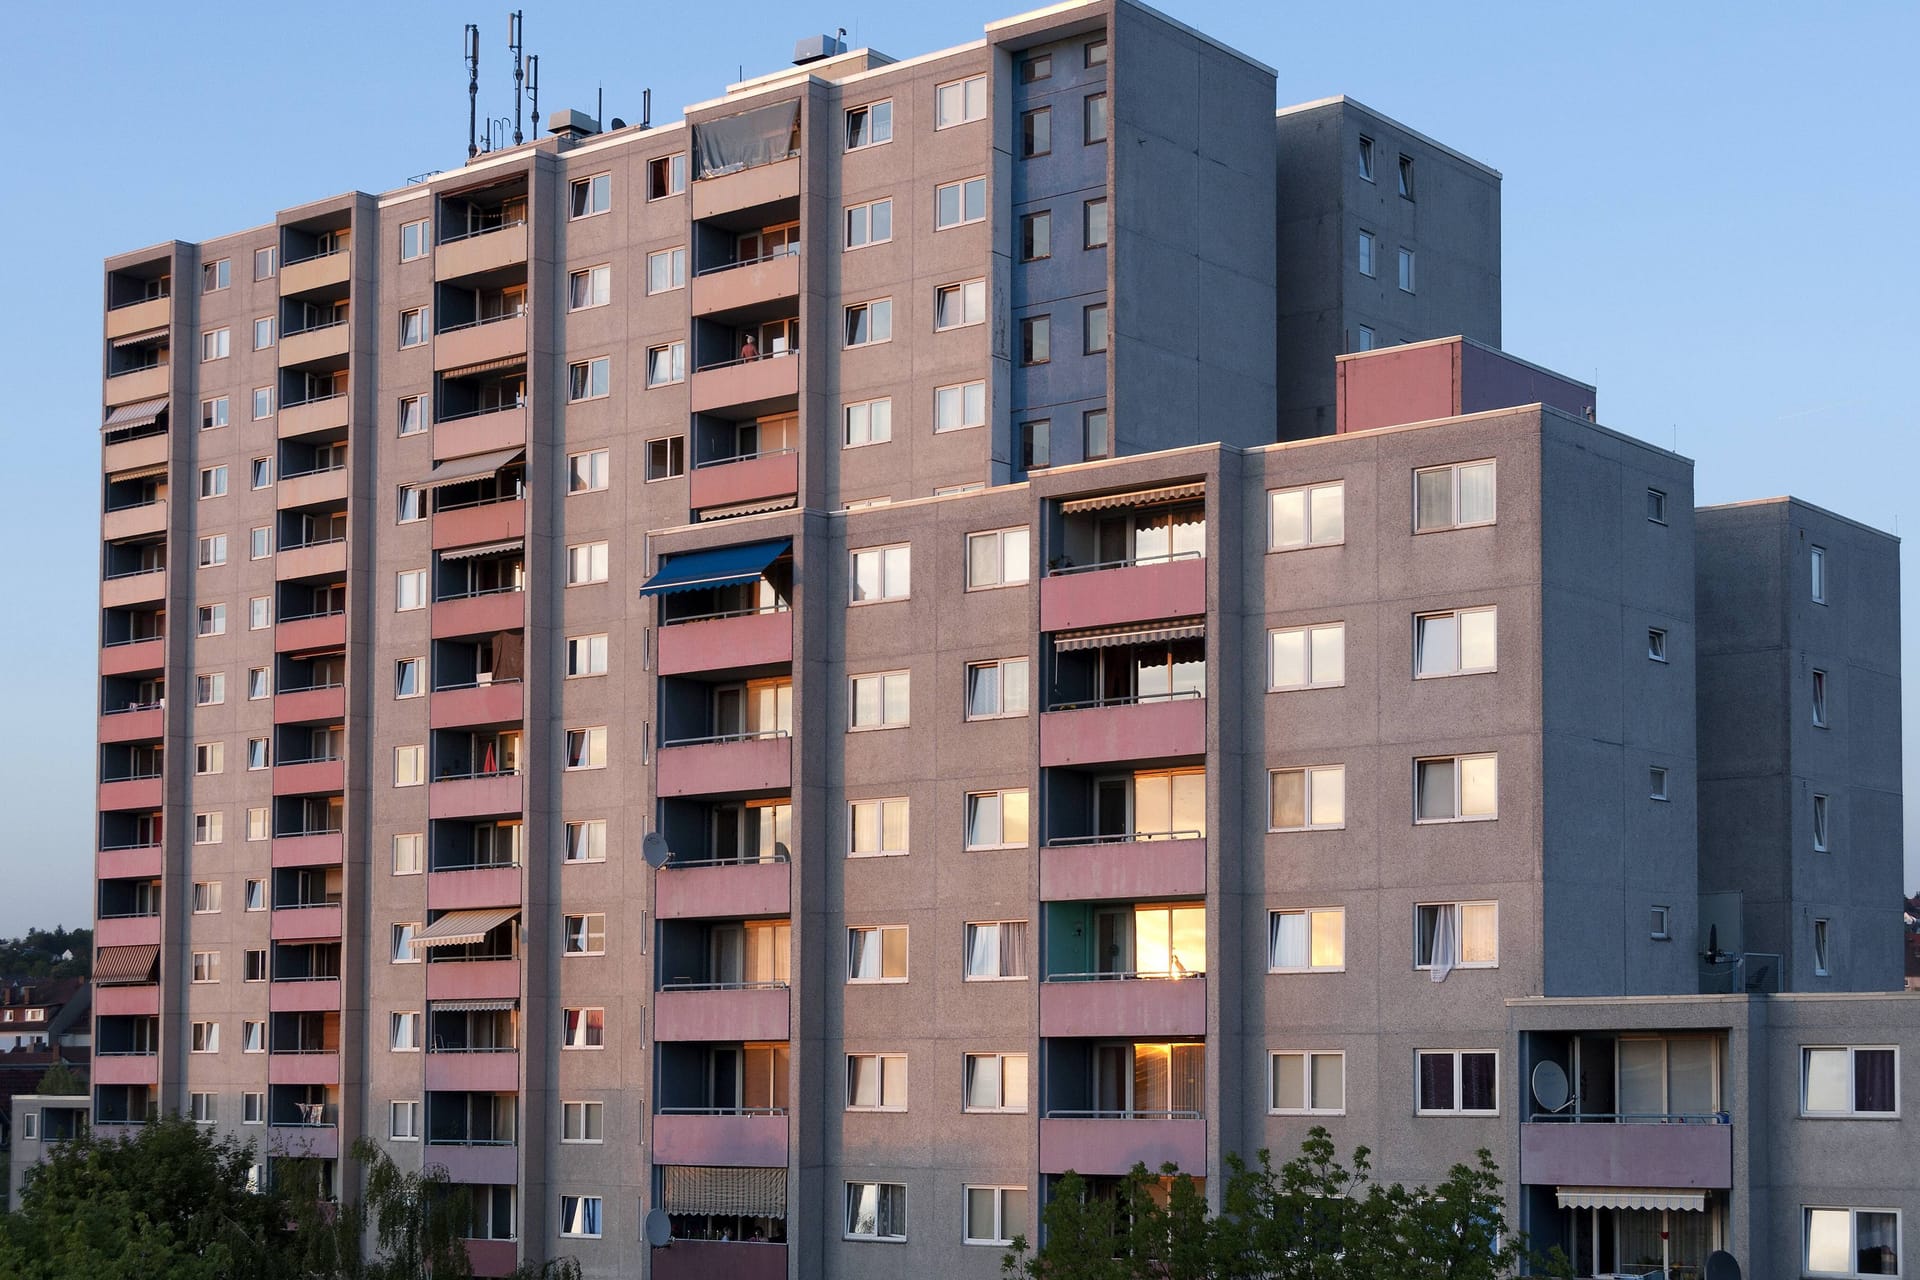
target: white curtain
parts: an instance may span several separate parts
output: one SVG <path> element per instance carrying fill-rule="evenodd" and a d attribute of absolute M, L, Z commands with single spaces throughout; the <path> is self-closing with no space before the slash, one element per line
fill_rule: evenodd
<path fill-rule="evenodd" d="M 1305 913 L 1276 913 L 1271 920 L 1270 937 L 1271 967 L 1278 969 L 1308 968 L 1308 919 Z"/>
<path fill-rule="evenodd" d="M 1430 963 L 1430 980 L 1435 983 L 1443 982 L 1454 967 L 1456 924 L 1456 907 L 1451 904 L 1436 907 Z"/>
<path fill-rule="evenodd" d="M 968 925 L 969 942 L 968 953 L 968 976 L 973 977 L 999 977 L 999 963 L 1000 925 Z"/>

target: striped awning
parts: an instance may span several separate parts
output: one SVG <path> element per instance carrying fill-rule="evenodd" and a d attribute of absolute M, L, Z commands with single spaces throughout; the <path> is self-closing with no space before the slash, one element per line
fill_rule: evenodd
<path fill-rule="evenodd" d="M 522 550 L 525 541 L 517 538 L 493 543 L 442 551 L 439 558 L 443 561 L 457 561 L 507 553 Z"/>
<path fill-rule="evenodd" d="M 1558 1206 L 1563 1209 L 1657 1209 L 1702 1212 L 1706 1207 L 1706 1192 L 1688 1190 L 1576 1187 L 1556 1187 Z"/>
<path fill-rule="evenodd" d="M 666 1166 L 663 1170 L 663 1206 L 670 1214 L 703 1214 L 785 1218 L 787 1169 L 690 1166 Z"/>
<path fill-rule="evenodd" d="M 529 359 L 525 353 L 509 356 L 496 358 L 442 371 L 441 378 L 453 378 L 469 376 L 506 369 L 524 367 Z"/>
<path fill-rule="evenodd" d="M 1204 638 L 1207 630 L 1203 619 L 1191 619 L 1168 623 L 1103 627 L 1060 633 L 1055 636 L 1055 651 L 1066 652 L 1139 644 L 1162 643 L 1181 640 Z"/>
<path fill-rule="evenodd" d="M 1061 503 L 1060 510 L 1063 515 L 1118 508 L 1158 505 L 1204 497 L 1205 485 L 1202 481 L 1184 484 L 1068 500 Z"/>
<path fill-rule="evenodd" d="M 414 936 L 414 946 L 468 945 L 482 942 L 491 931 L 518 916 L 520 907 L 507 907 L 449 911 Z"/>
<path fill-rule="evenodd" d="M 125 946 L 109 946 L 100 948 L 96 958 L 92 979 L 96 984 L 142 983 L 155 981 L 159 950 L 156 944 Z"/>
<path fill-rule="evenodd" d="M 703 521 L 763 512 L 790 509 L 796 506 L 797 498 L 792 495 L 771 500 L 764 500 L 703 509 L 699 513 L 699 519 Z"/>
<path fill-rule="evenodd" d="M 108 478 L 110 482 L 125 482 L 166 475 L 170 465 L 164 461 L 147 466 L 111 473 Z"/>
<path fill-rule="evenodd" d="M 111 344 L 112 348 L 117 350 L 136 345 L 144 344 L 167 339 L 170 331 L 164 326 L 114 339 Z"/>
<path fill-rule="evenodd" d="M 169 402 L 167 396 L 116 407 L 108 414 L 101 430 L 106 431 L 128 429 L 149 425 L 156 421 L 162 413 L 166 412 Z"/>
<path fill-rule="evenodd" d="M 477 999 L 434 1001 L 429 1002 L 429 1013 L 491 1012 L 512 1011 L 517 1007 L 517 1000 L 510 998 L 494 998 L 490 999 Z"/>
<path fill-rule="evenodd" d="M 422 490 L 433 490 L 451 485 L 480 479 L 494 474 L 504 467 L 521 459 L 525 452 L 523 448 L 514 448 L 449 460 L 436 466 L 426 481 L 417 487 Z"/>

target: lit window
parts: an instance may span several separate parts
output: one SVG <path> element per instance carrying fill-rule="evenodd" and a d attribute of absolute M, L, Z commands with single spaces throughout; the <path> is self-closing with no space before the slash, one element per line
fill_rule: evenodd
<path fill-rule="evenodd" d="M 1415 677 L 1424 678 L 1491 672 L 1497 669 L 1497 609 L 1484 607 L 1415 616 Z"/>
<path fill-rule="evenodd" d="M 1490 968 L 1498 965 L 1498 906 L 1494 901 L 1421 904 L 1417 907 L 1414 967 L 1423 970 L 1461 968 Z"/>
<path fill-rule="evenodd" d="M 393 875 L 419 875 L 424 869 L 424 835 L 420 833 L 396 834 L 393 838 Z"/>
<path fill-rule="evenodd" d="M 224 772 L 224 744 L 220 742 L 196 744 L 195 749 L 195 775 L 216 775 Z"/>
<path fill-rule="evenodd" d="M 395 611 L 411 611 L 425 608 L 427 601 L 426 587 L 427 577 L 425 570 L 409 570 L 396 573 Z"/>
<path fill-rule="evenodd" d="M 606 916 L 602 913 L 572 914 L 563 916 L 564 955 L 596 956 L 605 954 L 606 934 Z"/>
<path fill-rule="evenodd" d="M 849 1182 L 846 1186 L 845 1238 L 900 1242 L 907 1238 L 906 1211 L 907 1189 L 904 1184 Z"/>
<path fill-rule="evenodd" d="M 1022 848 L 1029 843 L 1029 791 L 1023 788 L 967 794 L 966 799 L 966 847 L 971 850 Z"/>
<path fill-rule="evenodd" d="M 972 590 L 1022 584 L 1029 581 L 1029 531 L 1026 527 L 967 534 L 967 589 Z"/>
<path fill-rule="evenodd" d="M 1270 940 L 1269 971 L 1279 973 L 1306 972 L 1336 972 L 1344 970 L 1344 908 L 1280 910 L 1270 912 Z"/>
<path fill-rule="evenodd" d="M 1417 470 L 1415 474 L 1415 532 L 1426 532 L 1494 523 L 1495 518 L 1496 464 L 1490 460 Z"/>
<path fill-rule="evenodd" d="M 1344 765 L 1270 770 L 1270 831 L 1295 831 L 1342 828 L 1345 824 L 1344 804 L 1345 782 Z"/>
<path fill-rule="evenodd" d="M 393 786 L 398 787 L 408 787 L 422 785 L 425 781 L 425 749 L 423 745 L 407 745 L 394 748 L 393 769 Z"/>
<path fill-rule="evenodd" d="M 850 729 L 904 728 L 909 722 L 910 704 L 910 677 L 908 672 L 892 672 L 850 677 Z"/>
<path fill-rule="evenodd" d="M 1497 1115 L 1497 1053 L 1492 1051 L 1418 1050 L 1417 1055 L 1417 1113 L 1422 1114 Z"/>
<path fill-rule="evenodd" d="M 1279 1051 L 1270 1054 L 1270 1114 L 1295 1115 L 1344 1115 L 1344 1053 Z"/>
<path fill-rule="evenodd" d="M 987 110 L 987 78 L 983 75 L 936 86 L 935 129 L 942 129 L 985 118 Z"/>
<path fill-rule="evenodd" d="M 1497 817 L 1498 761 L 1496 753 L 1422 759 L 1415 762 L 1416 803 L 1415 822 L 1491 819 Z"/>
<path fill-rule="evenodd" d="M 909 837 L 909 801 L 905 798 L 885 798 L 849 802 L 849 856 L 888 856 L 908 853 Z"/>

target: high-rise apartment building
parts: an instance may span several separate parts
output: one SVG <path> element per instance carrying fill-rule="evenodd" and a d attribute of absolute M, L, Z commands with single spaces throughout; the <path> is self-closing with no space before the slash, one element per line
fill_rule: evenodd
<path fill-rule="evenodd" d="M 1826 550 L 1824 615 L 1703 587 L 1710 574 L 1803 574 L 1796 542 L 1693 511 L 1691 463 L 1592 422 L 1593 390 L 1498 353 L 1497 176 L 1348 102 L 1273 116 L 1274 72 L 1130 0 L 1092 0 L 992 24 L 981 43 L 901 62 L 855 50 L 735 86 L 676 125 L 598 133 L 569 113 L 552 136 L 396 192 L 317 201 L 234 237 L 126 254 L 107 263 L 95 1126 L 178 1110 L 281 1154 L 336 1160 L 358 1135 L 471 1188 L 477 1269 L 570 1253 L 594 1276 L 989 1274 L 1068 1168 L 1100 1179 L 1164 1161 L 1217 1180 L 1227 1152 L 1291 1148 L 1314 1122 L 1375 1148 L 1384 1175 L 1429 1182 L 1482 1145 L 1501 1158 L 1521 1225 L 1598 1270 L 1729 1247 L 1770 1277 L 1893 1237 L 1920 1190 L 1815 1169 L 1841 1113 L 1893 1153 L 1900 1045 L 1920 1045 L 1909 1005 L 1820 995 L 1890 984 L 1899 838 L 1893 541 L 1796 504 Z M 1290 237 L 1289 122 L 1299 119 L 1418 196 L 1423 257 L 1478 265 L 1421 277 L 1421 311 L 1339 281 L 1341 316 L 1394 316 L 1390 350 L 1348 354 L 1347 318 L 1289 331 L 1287 278 L 1344 273 L 1348 246 Z M 1754 773 L 1781 807 L 1805 778 L 1851 808 L 1847 872 L 1767 829 L 1735 788 Z M 1834 678 L 1830 747 L 1789 735 L 1788 669 L 1816 648 Z M 1290 431 L 1282 397 L 1312 351 L 1329 419 Z M 1340 171 L 1325 174 L 1327 217 L 1383 227 Z M 1707 959 L 1701 912 L 1744 922 Z M 1776 727 L 1777 750 L 1723 725 L 1745 714 Z"/>

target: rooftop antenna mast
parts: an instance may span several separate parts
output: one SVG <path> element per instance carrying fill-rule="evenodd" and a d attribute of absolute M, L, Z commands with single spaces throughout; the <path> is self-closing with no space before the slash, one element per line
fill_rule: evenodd
<path fill-rule="evenodd" d="M 508 15 L 509 31 L 509 47 L 514 59 L 515 102 L 513 139 L 516 146 L 523 142 L 522 123 L 522 89 L 524 73 L 523 56 L 523 10 L 514 10 Z"/>
<path fill-rule="evenodd" d="M 526 81 L 530 102 L 530 117 L 532 130 L 538 135 L 540 124 L 540 114 L 538 108 L 538 55 L 528 55 L 526 62 Z"/>
<path fill-rule="evenodd" d="M 470 162 L 478 155 L 477 128 L 477 102 L 479 47 L 479 27 L 475 24 L 470 23 L 465 25 L 463 40 L 465 57 L 469 72 L 469 138 L 468 157 Z"/>

